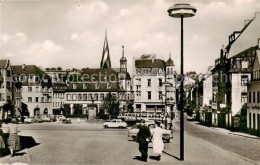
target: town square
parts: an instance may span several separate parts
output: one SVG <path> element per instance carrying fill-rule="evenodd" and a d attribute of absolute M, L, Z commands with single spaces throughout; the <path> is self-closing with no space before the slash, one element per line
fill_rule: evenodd
<path fill-rule="evenodd" d="M 40 164 L 203 164 L 236 164 L 240 165 L 260 164 L 260 29 L 260 0 L 254 0 L 143 0 L 139 1 L 125 0 L 57 0 L 53 1 L 43 0 L 2 0 L 0 6 L 0 165 L 11 164 L 15 165 Z"/>

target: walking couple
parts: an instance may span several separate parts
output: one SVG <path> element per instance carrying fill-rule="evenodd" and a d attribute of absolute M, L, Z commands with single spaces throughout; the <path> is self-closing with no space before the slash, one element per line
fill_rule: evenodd
<path fill-rule="evenodd" d="M 145 121 L 143 120 L 142 119 L 138 134 L 137 135 L 137 141 L 139 144 L 139 150 L 141 153 L 141 160 L 147 162 L 148 152 L 148 145 L 151 140 L 151 133 L 149 127 L 145 125 Z M 156 122 L 156 127 L 153 132 L 153 140 L 152 138 L 153 144 L 153 152 L 156 154 L 158 162 L 161 158 L 161 154 L 164 148 L 163 139 L 162 141 L 163 130 L 164 129 L 160 128 L 160 122 Z"/>
<path fill-rule="evenodd" d="M 10 124 L 7 126 L 6 124 L 5 128 L 9 128 L 7 129 L 7 133 L 9 133 L 8 144 L 10 151 L 10 156 L 12 157 L 14 156 L 14 152 L 21 149 L 20 145 L 20 141 L 19 137 L 18 132 L 20 132 L 20 128 L 15 124 Z M 2 129 L 1 130 L 2 126 L 2 125 L 0 122 L 0 148 L 4 148 L 6 147 L 4 142 L 3 135 L 4 135 Z"/>

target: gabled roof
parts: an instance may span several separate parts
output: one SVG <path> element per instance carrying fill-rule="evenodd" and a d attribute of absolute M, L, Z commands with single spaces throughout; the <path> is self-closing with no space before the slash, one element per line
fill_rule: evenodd
<path fill-rule="evenodd" d="M 137 59 L 139 60 L 135 60 L 135 67 L 138 68 L 161 68 L 165 67 L 165 62 L 163 60 L 159 59 Z"/>
<path fill-rule="evenodd" d="M 246 26 L 243 28 L 242 32 L 237 39 L 233 44 L 229 52 L 229 57 L 232 57 L 249 48 L 254 46 L 258 45 L 258 38 L 260 38 L 260 13 L 256 13 L 256 15 L 252 21 Z"/>
<path fill-rule="evenodd" d="M 5 69 L 7 65 L 8 61 L 9 60 L 0 60 L 0 69 Z"/>
<path fill-rule="evenodd" d="M 13 74 L 19 74 L 30 75 L 30 74 L 42 76 L 44 75 L 48 75 L 44 72 L 38 67 L 34 65 L 14 65 L 10 67 L 14 68 L 13 69 Z"/>

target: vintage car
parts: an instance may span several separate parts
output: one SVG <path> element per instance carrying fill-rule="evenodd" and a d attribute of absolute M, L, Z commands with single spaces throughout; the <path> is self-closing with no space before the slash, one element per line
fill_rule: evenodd
<path fill-rule="evenodd" d="M 114 127 L 121 128 L 126 128 L 127 127 L 127 123 L 123 121 L 120 119 L 113 119 L 113 120 L 106 122 L 103 123 L 104 128 Z"/>
<path fill-rule="evenodd" d="M 32 123 L 33 121 L 33 119 L 27 116 L 24 116 L 24 123 Z"/>
<path fill-rule="evenodd" d="M 139 124 L 135 124 L 132 128 L 128 130 L 128 137 L 131 137 L 135 142 L 137 134 L 139 130 L 138 125 L 139 127 Z M 173 134 L 171 130 L 168 130 L 164 129 L 163 140 L 169 143 L 172 138 L 173 140 Z M 155 124 L 149 124 L 148 126 L 150 129 L 151 134 L 151 138 L 152 140 L 153 133 L 155 126 Z"/>

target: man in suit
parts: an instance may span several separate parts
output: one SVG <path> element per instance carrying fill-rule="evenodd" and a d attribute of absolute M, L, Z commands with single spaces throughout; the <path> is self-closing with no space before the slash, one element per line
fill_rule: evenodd
<path fill-rule="evenodd" d="M 139 144 L 139 150 L 141 153 L 141 160 L 143 161 L 147 161 L 148 153 L 148 144 L 150 140 L 151 134 L 149 127 L 145 125 L 145 121 L 143 120 L 141 120 L 141 125 L 139 127 L 139 131 L 137 135 L 137 141 Z"/>

